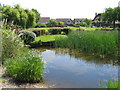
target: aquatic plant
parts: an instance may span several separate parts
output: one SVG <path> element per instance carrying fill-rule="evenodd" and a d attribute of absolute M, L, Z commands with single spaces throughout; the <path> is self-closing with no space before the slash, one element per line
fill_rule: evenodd
<path fill-rule="evenodd" d="M 55 44 L 56 47 L 63 47 L 72 49 L 76 49 L 80 51 L 87 52 L 92 54 L 101 55 L 111 55 L 116 56 L 118 51 L 117 48 L 118 50 L 118 32 L 116 31 L 73 31 L 75 32 L 71 32 L 68 36 L 67 38 L 62 38 L 56 39 Z"/>

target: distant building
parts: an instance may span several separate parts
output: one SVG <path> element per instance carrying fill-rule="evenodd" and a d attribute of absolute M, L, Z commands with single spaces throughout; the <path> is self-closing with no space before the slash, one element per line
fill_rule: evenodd
<path fill-rule="evenodd" d="M 102 13 L 97 13 L 99 14 L 95 13 L 95 16 L 93 20 L 93 25 L 97 27 L 107 26 L 108 25 L 103 22 L 101 22 L 101 17 Z"/>
<path fill-rule="evenodd" d="M 73 22 L 76 23 L 80 23 L 84 22 L 84 19 L 86 18 L 74 18 Z"/>
<path fill-rule="evenodd" d="M 70 19 L 72 18 L 58 18 L 57 17 L 56 22 L 64 22 L 66 24 L 72 24 L 74 22 Z"/>
<path fill-rule="evenodd" d="M 47 23 L 50 19 L 50 17 L 41 17 L 39 21 L 37 22 L 40 23 Z"/>
<path fill-rule="evenodd" d="M 100 21 L 101 19 L 101 14 L 103 13 L 97 13 L 99 14 L 95 13 L 95 16 L 93 20 L 95 22 L 96 21 Z"/>

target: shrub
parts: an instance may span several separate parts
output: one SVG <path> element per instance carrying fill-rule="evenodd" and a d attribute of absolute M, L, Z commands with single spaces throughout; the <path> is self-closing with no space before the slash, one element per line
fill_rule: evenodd
<path fill-rule="evenodd" d="M 4 63 L 4 61 L 8 58 L 14 57 L 12 58 L 16 57 L 16 56 L 21 54 L 21 51 L 19 51 L 23 49 L 23 42 L 21 42 L 20 38 L 13 32 L 9 30 L 0 30 L 0 33 L 2 33 L 2 49 L 1 47 L 2 54 L 2 63 Z"/>
<path fill-rule="evenodd" d="M 36 28 L 41 27 L 46 27 L 46 24 L 44 23 L 38 23 L 36 26 Z"/>
<path fill-rule="evenodd" d="M 61 32 L 65 32 L 63 33 L 67 34 L 72 30 L 68 28 L 53 28 L 55 29 L 50 29 L 48 30 L 50 34 L 54 35 L 57 34 L 61 34 Z"/>
<path fill-rule="evenodd" d="M 42 80 L 43 68 L 43 64 L 40 56 L 38 56 L 38 54 L 36 52 L 30 51 L 25 54 L 23 55 L 25 56 L 13 58 L 12 60 L 10 59 L 7 63 L 6 61 L 7 74 L 12 77 L 16 80 L 20 82 L 37 82 L 41 80 Z"/>
<path fill-rule="evenodd" d="M 19 36 L 20 36 L 22 40 L 24 40 L 25 45 L 26 44 L 30 44 L 33 40 L 34 41 L 36 37 L 35 33 L 34 33 L 30 31 L 19 31 Z"/>
<path fill-rule="evenodd" d="M 40 36 L 40 30 L 34 30 L 32 31 L 36 34 L 36 38 L 38 36 Z"/>

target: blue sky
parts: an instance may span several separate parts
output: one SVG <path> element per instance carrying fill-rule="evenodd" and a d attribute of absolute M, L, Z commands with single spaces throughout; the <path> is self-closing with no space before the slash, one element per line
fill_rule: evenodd
<path fill-rule="evenodd" d="M 102 13 L 105 9 L 106 8 L 113 7 L 111 8 L 116 7 L 117 7 L 120 0 L 0 0 L 0 3 L 7 5 L 11 5 L 12 6 L 16 4 L 20 4 L 22 8 L 27 8 L 29 9 L 34 8 L 38 10 L 42 17 L 50 17 L 54 19 L 57 18 L 85 18 L 93 19 L 95 15 L 95 12 L 100 13 Z"/>

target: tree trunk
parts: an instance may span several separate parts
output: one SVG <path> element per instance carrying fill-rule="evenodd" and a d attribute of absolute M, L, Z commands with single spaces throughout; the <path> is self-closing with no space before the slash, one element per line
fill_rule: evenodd
<path fill-rule="evenodd" d="M 115 29 L 115 19 L 113 22 L 113 29 Z"/>

